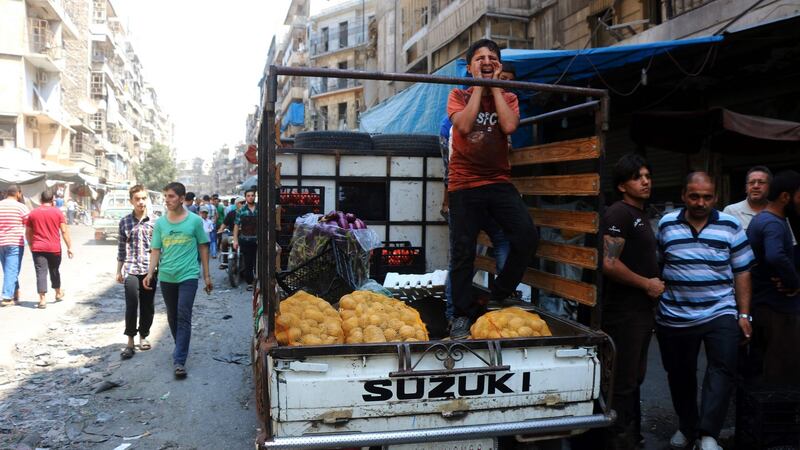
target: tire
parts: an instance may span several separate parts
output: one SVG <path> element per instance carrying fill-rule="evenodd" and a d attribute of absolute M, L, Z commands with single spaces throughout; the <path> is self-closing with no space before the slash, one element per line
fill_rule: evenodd
<path fill-rule="evenodd" d="M 364 133 L 347 131 L 311 131 L 298 133 L 295 137 L 294 146 L 296 148 L 318 149 L 341 150 L 371 150 L 373 147 L 372 139 L 368 133 Z"/>
<path fill-rule="evenodd" d="M 231 287 L 235 288 L 238 287 L 240 274 L 239 276 L 238 258 L 237 258 L 235 252 L 233 255 L 229 256 L 228 261 L 228 268 L 227 266 L 228 277 Z"/>
<path fill-rule="evenodd" d="M 406 150 L 413 149 L 422 152 L 440 152 L 439 136 L 435 135 L 421 135 L 399 134 L 381 134 L 372 136 L 374 150 Z"/>

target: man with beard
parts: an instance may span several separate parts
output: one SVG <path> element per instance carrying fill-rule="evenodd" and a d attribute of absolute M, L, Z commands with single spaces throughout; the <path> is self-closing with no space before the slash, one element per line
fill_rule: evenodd
<path fill-rule="evenodd" d="M 752 270 L 753 288 L 753 312 L 752 317 L 754 333 L 753 345 L 762 359 L 762 382 L 781 385 L 797 384 L 800 379 L 800 295 L 800 277 L 794 267 L 793 256 L 792 234 L 786 220 L 787 215 L 794 214 L 800 206 L 800 174 L 794 171 L 786 171 L 776 175 L 770 186 L 766 208 L 753 219 L 747 232 L 757 263 Z"/>
<path fill-rule="evenodd" d="M 692 437 L 699 437 L 696 448 L 703 450 L 720 450 L 717 439 L 726 416 L 737 369 L 737 347 L 742 338 L 750 338 L 752 332 L 750 320 L 751 279 L 749 270 L 755 261 L 744 230 L 736 217 L 715 210 L 716 196 L 713 180 L 705 172 L 693 172 L 687 178 L 682 197 L 685 207 L 664 216 L 659 223 L 657 240 L 663 269 L 662 276 L 666 288 L 661 297 L 656 317 L 656 329 L 663 365 L 667 373 L 673 405 L 679 420 L 679 428 L 670 441 L 671 446 L 684 448 Z M 701 342 L 704 346 L 707 362 L 699 411 L 697 401 L 697 360 Z"/>
<path fill-rule="evenodd" d="M 746 198 L 740 202 L 726 206 L 722 212 L 729 214 L 737 218 L 746 232 L 750 223 L 753 218 L 767 206 L 767 193 L 773 177 L 771 172 L 766 166 L 754 166 L 747 171 L 746 178 L 746 182 L 745 186 Z"/>
<path fill-rule="evenodd" d="M 257 252 L 257 231 L 258 209 L 255 199 L 256 193 L 254 189 L 250 189 L 245 192 L 245 199 L 246 203 L 242 208 L 238 210 L 235 220 L 233 235 L 233 247 L 236 251 L 241 245 L 241 250 L 243 258 L 242 276 L 248 285 L 247 290 L 252 290 L 255 277 L 255 267 Z"/>
<path fill-rule="evenodd" d="M 622 198 L 605 210 L 603 218 L 604 247 L 603 272 L 606 277 L 603 305 L 602 328 L 614 341 L 616 349 L 613 404 L 619 418 L 608 431 L 605 447 L 616 449 L 632 449 L 641 441 L 640 387 L 645 377 L 647 365 L 647 353 L 654 323 L 654 305 L 664 290 L 664 283 L 659 278 L 656 240 L 645 210 L 645 202 L 650 198 L 652 185 L 650 167 L 642 156 L 631 153 L 622 157 L 614 167 L 614 185 Z"/>

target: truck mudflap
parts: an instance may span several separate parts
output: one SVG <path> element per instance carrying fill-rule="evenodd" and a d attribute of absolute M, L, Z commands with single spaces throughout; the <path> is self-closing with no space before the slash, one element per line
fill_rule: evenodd
<path fill-rule="evenodd" d="M 268 449 L 315 449 L 349 447 L 363 447 L 394 444 L 449 441 L 482 438 L 493 436 L 547 434 L 563 432 L 578 429 L 586 429 L 606 427 L 613 423 L 617 414 L 611 410 L 606 413 L 582 416 L 560 417 L 505 423 L 459 426 L 444 428 L 362 433 L 331 434 L 276 438 L 259 444 L 259 448 Z"/>

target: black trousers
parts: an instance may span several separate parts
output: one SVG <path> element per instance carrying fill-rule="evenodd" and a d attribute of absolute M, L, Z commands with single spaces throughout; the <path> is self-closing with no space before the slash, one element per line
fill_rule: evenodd
<path fill-rule="evenodd" d="M 753 337 L 751 346 L 756 356 L 753 362 L 755 371 L 760 374 L 759 381 L 766 384 L 773 385 L 791 386 L 795 387 L 800 386 L 800 314 L 779 313 L 766 305 L 755 305 L 753 309 Z"/>
<path fill-rule="evenodd" d="M 154 314 L 154 306 L 155 286 L 157 277 L 153 277 L 152 290 L 145 289 L 142 282 L 146 275 L 128 275 L 124 282 L 126 306 L 125 323 L 125 328 L 124 335 L 133 337 L 138 334 L 143 338 L 149 336 L 151 326 L 153 322 Z M 137 325 L 137 314 L 138 316 L 138 328 Z"/>
<path fill-rule="evenodd" d="M 483 307 L 474 301 L 471 290 L 477 237 L 487 218 L 493 219 L 500 227 L 510 244 L 510 251 L 505 264 L 491 287 L 493 300 L 500 300 L 512 294 L 521 280 L 531 256 L 535 253 L 538 242 L 538 233 L 519 193 L 512 184 L 502 183 L 449 192 L 450 205 L 451 241 L 452 242 L 450 272 L 455 317 L 463 316 L 474 320 L 483 312 Z"/>
<path fill-rule="evenodd" d="M 663 365 L 667 373 L 673 405 L 679 420 L 679 428 L 687 437 L 704 436 L 718 437 L 726 415 L 732 391 L 734 387 L 737 367 L 738 344 L 742 336 L 737 320 L 733 315 L 724 315 L 704 324 L 684 328 L 657 326 L 656 329 Z M 697 360 L 701 343 L 704 344 L 707 360 L 707 367 L 703 384 L 699 411 L 697 403 Z"/>
<path fill-rule="evenodd" d="M 247 284 L 252 284 L 255 277 L 255 268 L 257 252 L 257 241 L 245 241 L 240 239 L 239 242 L 243 258 L 243 266 L 241 269 L 243 277 Z"/>
<path fill-rule="evenodd" d="M 646 376 L 648 348 L 653 334 L 654 322 L 654 313 L 651 309 L 640 311 L 603 311 L 602 329 L 614 340 L 616 351 L 612 405 L 618 415 L 616 422 L 607 430 L 609 435 L 606 441 L 606 448 L 635 448 L 641 431 L 640 388 Z"/>
<path fill-rule="evenodd" d="M 50 276 L 51 286 L 54 289 L 61 289 L 61 281 L 59 269 L 62 258 L 60 253 L 37 252 L 33 252 L 33 258 L 37 283 L 37 292 L 44 295 L 47 291 L 47 277 L 48 271 Z"/>

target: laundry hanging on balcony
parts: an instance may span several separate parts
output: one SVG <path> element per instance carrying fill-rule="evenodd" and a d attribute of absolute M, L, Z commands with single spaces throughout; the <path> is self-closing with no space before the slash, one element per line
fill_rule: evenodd
<path fill-rule="evenodd" d="M 305 122 L 304 104 L 301 102 L 291 102 L 281 120 L 281 132 L 285 131 L 289 125 L 299 126 L 303 126 Z"/>

